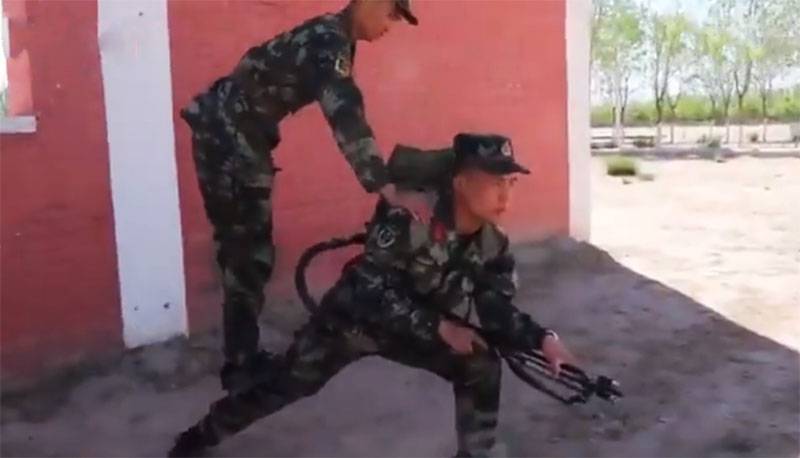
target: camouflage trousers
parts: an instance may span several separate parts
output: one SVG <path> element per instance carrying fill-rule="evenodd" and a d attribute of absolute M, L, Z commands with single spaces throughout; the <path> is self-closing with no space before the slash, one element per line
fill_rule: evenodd
<path fill-rule="evenodd" d="M 470 355 L 455 355 L 443 341 L 432 348 L 428 345 L 419 348 L 389 336 L 376 335 L 356 325 L 343 326 L 323 317 L 316 316 L 296 333 L 292 344 L 277 364 L 278 369 L 270 368 L 273 379 L 242 393 L 227 396 L 213 403 L 207 415 L 191 429 L 200 433 L 206 446 L 216 445 L 224 438 L 244 429 L 256 421 L 277 411 L 298 399 L 313 395 L 344 367 L 366 356 L 376 355 L 412 367 L 428 370 L 451 382 L 455 398 L 456 428 L 460 456 L 487 456 L 494 445 L 499 405 L 501 366 L 499 357 L 492 351 L 483 351 Z"/>
<path fill-rule="evenodd" d="M 235 114 L 240 110 L 223 107 L 207 98 L 194 101 L 182 114 L 192 128 L 192 152 L 206 213 L 212 227 L 224 296 L 223 309 L 224 343 L 226 360 L 235 364 L 242 364 L 257 353 L 259 337 L 258 318 L 264 303 L 264 288 L 272 273 L 275 256 L 272 234 L 273 225 L 271 196 L 276 169 L 270 152 L 278 143 L 277 125 L 273 130 L 245 115 Z M 229 103 L 236 103 L 236 96 L 228 94 Z M 231 89 L 224 86 L 220 90 Z"/>

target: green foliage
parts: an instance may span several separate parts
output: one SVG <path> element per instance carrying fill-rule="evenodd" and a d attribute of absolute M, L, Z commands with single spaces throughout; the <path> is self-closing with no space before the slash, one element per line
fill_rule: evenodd
<path fill-rule="evenodd" d="M 737 108 L 733 111 L 736 120 L 746 120 L 753 121 L 761 119 L 761 104 L 757 97 L 753 96 L 746 96 L 743 102 L 742 110 L 741 111 Z"/>
<path fill-rule="evenodd" d="M 800 121 L 800 84 L 791 91 L 784 91 L 773 98 L 771 103 L 772 107 L 768 110 L 771 118 L 786 121 Z"/>
<path fill-rule="evenodd" d="M 596 10 L 595 19 L 592 26 L 592 59 L 599 67 L 610 70 L 628 63 L 636 49 L 641 43 L 643 36 L 640 17 L 633 1 L 629 0 L 599 0 L 595 6 Z"/>
<path fill-rule="evenodd" d="M 676 108 L 676 120 L 686 122 L 699 122 L 711 120 L 714 116 L 712 112 L 711 105 L 707 97 L 697 96 L 684 96 L 679 102 Z"/>
<path fill-rule="evenodd" d="M 783 122 L 800 120 L 800 85 L 791 91 L 773 91 L 774 86 L 800 70 L 800 29 L 797 25 L 797 13 L 800 9 L 800 0 L 711 0 L 688 7 L 707 9 L 701 23 L 696 23 L 691 15 L 677 6 L 671 10 L 653 10 L 649 2 L 630 0 L 593 0 L 594 14 L 592 25 L 592 79 L 605 96 L 624 109 L 626 116 L 622 123 L 637 125 L 655 123 L 656 118 L 666 122 L 702 122 L 712 120 L 721 125 L 725 117 L 734 122 L 761 122 L 765 116 L 760 94 L 767 94 L 766 115 L 770 120 Z M 629 79 L 646 81 L 653 99 L 650 103 L 632 103 L 626 107 Z M 612 109 L 607 105 L 592 109 L 593 125 L 611 125 Z M 678 99 L 674 117 L 668 105 Z"/>
<path fill-rule="evenodd" d="M 642 25 L 642 10 L 638 8 L 634 0 L 597 0 L 592 3 L 594 10 L 591 33 L 592 40 L 591 55 L 594 78 L 608 95 L 616 100 L 619 107 L 623 107 L 627 101 L 629 90 L 628 82 L 633 74 L 642 70 L 643 43 L 644 31 Z"/>
<path fill-rule="evenodd" d="M 591 124 L 594 126 L 610 126 L 613 122 L 613 115 L 612 108 L 609 103 L 605 105 L 603 105 L 592 107 L 591 112 Z"/>
<path fill-rule="evenodd" d="M 797 122 L 800 118 L 800 84 L 794 88 L 774 91 L 767 96 L 767 104 L 768 120 L 775 122 Z M 675 122 L 683 124 L 702 123 L 721 118 L 719 110 L 715 113 L 711 113 L 711 104 L 708 98 L 700 95 L 688 95 L 681 98 L 676 108 Z M 758 94 L 750 93 L 744 99 L 743 107 L 741 113 L 735 105 L 731 107 L 730 117 L 738 122 L 753 123 L 759 123 L 763 121 L 761 110 L 761 100 Z M 653 125 L 656 120 L 654 102 L 648 101 L 632 103 L 628 108 L 625 121 L 626 125 Z M 609 103 L 592 107 L 592 126 L 608 126 L 612 125 L 611 107 Z M 669 112 L 666 112 L 664 122 L 672 122 Z"/>
<path fill-rule="evenodd" d="M 655 101 L 656 119 L 663 119 L 669 101 L 675 91 L 675 86 L 679 84 L 675 80 L 681 72 L 686 70 L 688 63 L 688 53 L 691 35 L 694 27 L 690 19 L 682 13 L 668 14 L 653 13 L 646 16 L 646 39 L 649 64 L 648 75 L 653 91 L 652 95 Z"/>
<path fill-rule="evenodd" d="M 655 122 L 656 116 L 654 107 L 650 104 L 644 104 L 639 103 L 631 105 L 629 109 L 630 116 L 629 117 L 629 123 L 633 125 L 649 125 Z"/>

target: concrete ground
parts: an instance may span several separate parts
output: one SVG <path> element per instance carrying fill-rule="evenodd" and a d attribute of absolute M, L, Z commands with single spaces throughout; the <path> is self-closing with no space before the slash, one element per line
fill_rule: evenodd
<path fill-rule="evenodd" d="M 599 158 L 593 163 L 593 246 L 562 239 L 517 248 L 522 288 L 517 304 L 559 332 L 588 370 L 620 379 L 626 397 L 614 406 L 597 400 L 585 406 L 564 407 L 522 384 L 508 372 L 504 373 L 500 434 L 510 456 L 563 457 L 732 457 L 797 456 L 800 451 L 800 335 L 800 205 L 800 159 L 738 159 L 720 163 L 712 161 L 655 161 L 642 164 L 653 181 L 606 177 Z M 221 393 L 212 372 L 219 360 L 217 336 L 210 335 L 134 351 L 108 367 L 55 380 L 35 391 L 3 396 L 0 451 L 3 456 L 163 456 L 175 433 L 193 423 Z M 213 456 L 451 456 L 454 450 L 452 395 L 449 387 L 434 376 L 374 358 L 349 366 L 318 394 L 258 423 L 213 451 Z M 282 348 L 303 316 L 296 310 L 274 305 L 266 318 L 281 328 L 270 330 L 269 348 Z"/>

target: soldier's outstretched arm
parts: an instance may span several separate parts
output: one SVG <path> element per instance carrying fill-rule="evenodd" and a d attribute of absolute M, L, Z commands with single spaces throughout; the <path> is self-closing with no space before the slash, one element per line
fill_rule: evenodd
<path fill-rule="evenodd" d="M 484 274 L 477 285 L 476 308 L 482 327 L 490 334 L 501 337 L 505 344 L 521 349 L 540 349 L 546 335 L 547 329 L 538 324 L 526 313 L 520 311 L 512 303 L 517 287 L 515 261 L 508 249 L 508 241 L 506 240 L 500 254 L 485 265 Z"/>
<path fill-rule="evenodd" d="M 353 170 L 362 187 L 368 192 L 377 192 L 389 181 L 384 162 L 374 137 L 373 132 L 366 120 L 362 93 L 355 83 L 351 73 L 352 52 L 347 42 L 339 37 L 327 38 L 324 43 L 316 47 L 314 63 L 314 69 L 318 85 L 318 98 L 322 111 L 332 130 L 338 146 Z"/>

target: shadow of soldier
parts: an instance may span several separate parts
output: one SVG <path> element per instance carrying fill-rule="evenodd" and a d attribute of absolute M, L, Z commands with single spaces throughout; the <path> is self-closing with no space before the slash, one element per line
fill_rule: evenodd
<path fill-rule="evenodd" d="M 554 239 L 543 243 L 517 247 L 521 288 L 517 304 L 541 322 L 555 328 L 578 356 L 584 369 L 619 379 L 626 397 L 615 405 L 603 405 L 602 401 L 568 409 L 541 397 L 511 377 L 505 377 L 503 422 L 511 455 L 534 456 L 612 456 L 616 457 L 717 456 L 796 456 L 800 450 L 800 365 L 797 352 L 728 319 L 681 292 L 627 268 L 597 247 L 567 239 Z"/>
<path fill-rule="evenodd" d="M 556 239 L 515 247 L 521 286 L 515 303 L 542 324 L 555 328 L 580 360 L 580 366 L 592 375 L 607 375 L 620 381 L 625 397 L 613 405 L 594 399 L 587 405 L 567 407 L 535 391 L 504 369 L 498 436 L 509 456 L 546 457 L 726 457 L 797 456 L 800 426 L 800 365 L 797 352 L 726 318 L 683 293 L 628 268 L 597 247 L 567 239 Z M 50 384 L 17 396 L 3 395 L 2 450 L 3 456 L 163 456 L 177 433 L 199 419 L 221 394 L 216 374 L 219 363 L 219 336 L 211 333 L 127 352 L 117 364 L 77 372 L 73 378 L 55 377 Z M 430 373 L 408 368 L 376 357 L 360 360 L 339 373 L 317 394 L 289 406 L 222 443 L 210 456 L 287 456 L 371 457 L 450 456 L 456 451 L 452 386 Z M 296 312 L 266 327 L 272 350 L 286 347 L 293 331 L 307 319 L 298 303 Z"/>

